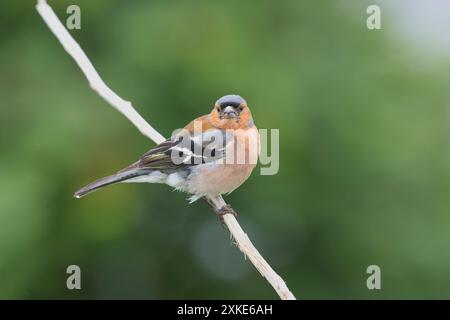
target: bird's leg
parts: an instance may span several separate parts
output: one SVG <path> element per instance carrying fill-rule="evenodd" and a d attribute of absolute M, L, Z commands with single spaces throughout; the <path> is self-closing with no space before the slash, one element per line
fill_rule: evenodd
<path fill-rule="evenodd" d="M 206 202 L 214 211 L 218 216 L 220 221 L 223 223 L 224 223 L 223 216 L 226 214 L 233 214 L 236 218 L 237 216 L 237 214 L 231 206 L 231 205 L 228 204 L 218 209 L 216 207 L 208 198 L 204 197 L 203 198 Z"/>

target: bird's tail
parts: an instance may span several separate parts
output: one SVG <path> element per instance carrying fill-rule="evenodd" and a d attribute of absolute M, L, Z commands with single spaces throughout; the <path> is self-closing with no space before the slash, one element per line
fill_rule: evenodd
<path fill-rule="evenodd" d="M 148 174 L 150 170 L 146 169 L 131 169 L 109 176 L 99 179 L 87 185 L 74 193 L 74 197 L 80 198 L 87 194 L 105 186 L 124 181 L 129 179 Z"/>

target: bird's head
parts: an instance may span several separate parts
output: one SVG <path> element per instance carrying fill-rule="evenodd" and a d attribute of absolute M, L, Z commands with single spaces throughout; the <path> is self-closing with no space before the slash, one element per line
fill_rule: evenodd
<path fill-rule="evenodd" d="M 212 111 L 211 110 L 210 117 L 211 122 L 216 128 L 231 129 L 247 129 L 253 126 L 253 121 L 251 113 L 249 108 L 246 102 L 243 98 L 238 95 L 226 95 L 217 100 Z"/>

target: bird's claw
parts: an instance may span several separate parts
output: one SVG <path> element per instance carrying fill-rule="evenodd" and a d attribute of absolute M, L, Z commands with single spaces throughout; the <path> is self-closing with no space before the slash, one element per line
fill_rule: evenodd
<path fill-rule="evenodd" d="M 217 215 L 218 215 L 219 219 L 223 224 L 224 222 L 224 215 L 229 214 L 233 214 L 236 218 L 238 214 L 237 214 L 231 206 L 232 205 L 226 204 L 228 205 L 225 205 L 221 208 L 216 211 Z"/>

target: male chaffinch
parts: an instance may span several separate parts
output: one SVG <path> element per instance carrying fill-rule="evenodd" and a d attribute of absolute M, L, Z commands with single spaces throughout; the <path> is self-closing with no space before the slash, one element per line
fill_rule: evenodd
<path fill-rule="evenodd" d="M 181 130 L 143 155 L 139 160 L 115 174 L 95 181 L 75 192 L 74 197 L 79 198 L 95 190 L 108 185 L 120 182 L 135 182 L 164 183 L 190 195 L 191 203 L 203 197 L 211 207 L 215 207 L 207 200 L 206 196 L 212 197 L 232 192 L 244 182 L 250 175 L 256 164 L 259 153 L 259 134 L 246 101 L 238 95 L 226 95 L 217 100 L 211 112 L 193 120 Z M 231 208 L 227 206 L 215 211 L 220 216 L 227 213 L 236 214 Z"/>

